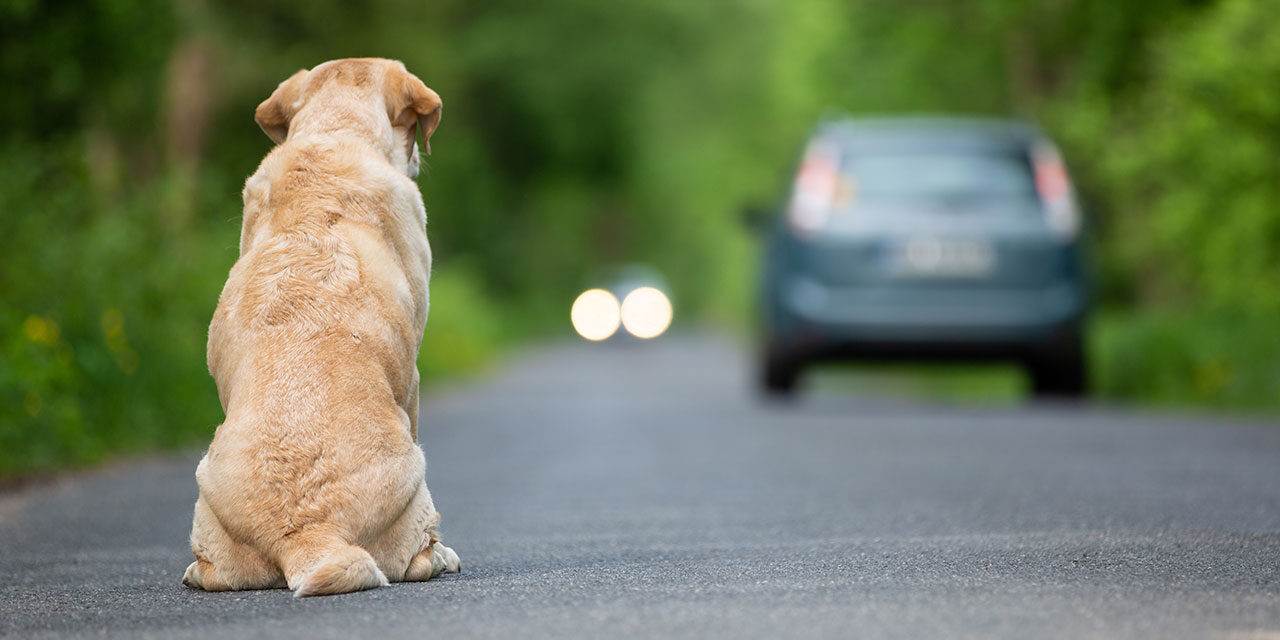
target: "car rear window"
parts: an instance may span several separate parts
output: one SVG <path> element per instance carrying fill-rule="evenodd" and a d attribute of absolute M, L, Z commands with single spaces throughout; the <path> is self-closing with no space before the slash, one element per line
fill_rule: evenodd
<path fill-rule="evenodd" d="M 841 171 L 858 199 L 909 199 L 1034 198 L 1036 194 L 1033 172 L 1027 157 L 1009 153 L 941 153 L 921 152 L 899 153 L 862 153 L 845 155 L 841 162 Z"/>

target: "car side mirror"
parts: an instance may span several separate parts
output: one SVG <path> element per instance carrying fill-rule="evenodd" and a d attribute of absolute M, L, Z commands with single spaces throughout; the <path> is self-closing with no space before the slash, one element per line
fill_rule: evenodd
<path fill-rule="evenodd" d="M 740 215 L 743 226 L 752 231 L 759 233 L 765 231 L 772 220 L 774 212 L 771 208 L 758 205 L 748 205 L 742 209 Z"/>

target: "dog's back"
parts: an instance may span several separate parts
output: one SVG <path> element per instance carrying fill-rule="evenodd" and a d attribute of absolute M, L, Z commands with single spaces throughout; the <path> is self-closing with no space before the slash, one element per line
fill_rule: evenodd
<path fill-rule="evenodd" d="M 340 81 L 401 83 L 381 61 L 356 61 L 353 70 L 323 73 L 318 97 L 331 99 L 341 117 L 330 116 L 315 96 L 307 106 L 311 131 L 290 130 L 247 183 L 240 260 L 233 266 L 209 331 L 209 364 L 227 415 L 197 473 L 200 492 L 192 538 L 196 559 L 186 581 L 208 589 L 276 586 L 283 581 L 300 596 L 376 587 L 392 579 L 421 579 L 423 562 L 435 569 L 446 548 L 432 549 L 437 518 L 424 482 L 425 461 L 415 442 L 418 380 L 415 361 L 427 310 L 427 281 L 430 258 L 421 199 L 406 170 L 411 160 L 392 155 L 404 142 L 375 136 L 378 104 L 369 112 L 372 123 L 341 126 L 354 104 L 376 101 Z"/>

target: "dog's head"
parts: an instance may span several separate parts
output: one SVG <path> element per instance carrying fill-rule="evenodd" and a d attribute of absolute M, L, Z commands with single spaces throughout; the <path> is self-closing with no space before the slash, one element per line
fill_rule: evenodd
<path fill-rule="evenodd" d="M 278 144 L 299 135 L 354 134 L 367 137 L 410 177 L 416 177 L 419 166 L 416 138 L 417 130 L 421 131 L 424 151 L 430 156 L 430 137 L 441 119 L 442 103 L 438 95 L 397 61 L 377 58 L 353 58 L 326 62 L 310 70 L 301 70 L 280 84 L 270 97 L 256 108 L 255 119 L 264 132 Z"/>

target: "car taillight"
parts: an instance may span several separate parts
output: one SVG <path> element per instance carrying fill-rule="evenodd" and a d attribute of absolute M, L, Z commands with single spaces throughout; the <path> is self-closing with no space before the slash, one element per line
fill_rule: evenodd
<path fill-rule="evenodd" d="M 1069 177 L 1060 155 L 1052 145 L 1042 143 L 1033 150 L 1034 177 L 1037 190 L 1041 201 L 1048 226 L 1063 239 L 1074 239 L 1080 230 L 1080 214 Z"/>
<path fill-rule="evenodd" d="M 839 146 L 829 141 L 813 140 L 807 148 L 797 174 L 788 213 L 788 220 L 793 231 L 802 236 L 810 236 L 822 229 L 830 218 L 839 182 L 840 154 Z"/>

